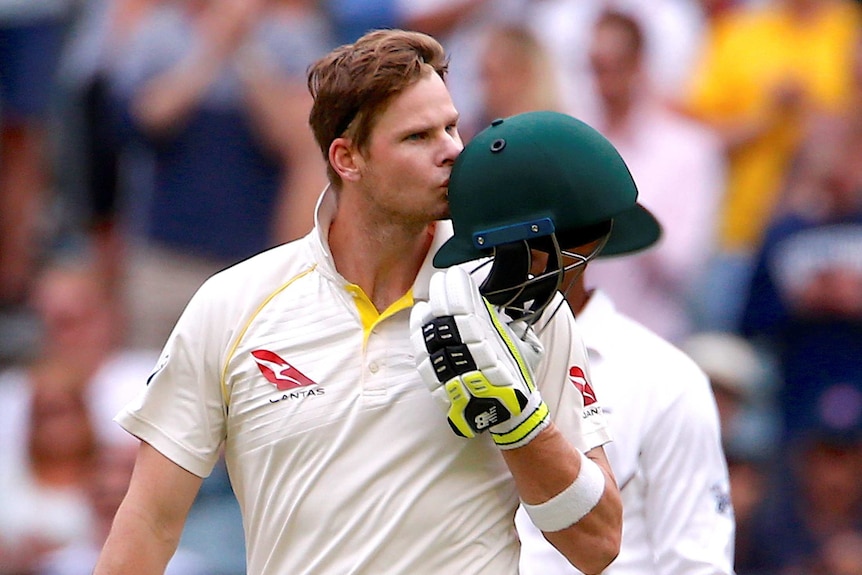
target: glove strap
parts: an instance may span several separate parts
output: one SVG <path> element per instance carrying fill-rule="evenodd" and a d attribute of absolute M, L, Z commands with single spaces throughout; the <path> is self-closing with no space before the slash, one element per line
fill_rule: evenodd
<path fill-rule="evenodd" d="M 550 412 L 537 390 L 530 398 L 521 415 L 513 421 L 511 420 L 495 426 L 490 429 L 491 435 L 496 445 L 501 449 L 507 450 L 521 447 L 529 443 L 546 427 L 550 424 Z"/>

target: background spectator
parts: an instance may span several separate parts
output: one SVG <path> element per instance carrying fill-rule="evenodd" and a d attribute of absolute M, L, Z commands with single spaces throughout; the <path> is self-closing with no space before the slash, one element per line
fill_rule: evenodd
<path fill-rule="evenodd" d="M 49 246 L 49 210 L 52 194 L 49 148 L 50 115 L 56 70 L 71 13 L 73 0 L 0 0 L 0 364 L 25 350 L 32 342 L 31 323 L 25 305 L 40 259 Z"/>
<path fill-rule="evenodd" d="M 779 394 L 787 439 L 810 423 L 804 419 L 812 414 L 808 408 L 825 389 L 834 385 L 850 385 L 862 392 L 862 163 L 862 106 L 862 43 L 859 39 L 857 46 L 855 104 L 844 114 L 819 118 L 808 133 L 788 175 L 781 207 L 768 227 L 749 291 L 742 324 L 743 333 L 774 349 L 779 362 L 783 384 Z"/>
<path fill-rule="evenodd" d="M 724 176 L 723 158 L 715 136 L 703 127 L 669 110 L 652 89 L 644 61 L 649 51 L 642 26 L 635 18 L 622 12 L 608 11 L 598 15 L 589 44 L 590 67 L 598 96 L 598 115 L 588 122 L 605 135 L 616 147 L 629 167 L 638 187 L 639 199 L 663 224 L 663 236 L 656 248 L 625 258 L 602 258 L 588 269 L 588 280 L 604 287 L 621 311 L 672 342 L 678 342 L 694 328 L 691 310 L 696 283 L 702 272 L 713 238 L 713 223 Z"/>
<path fill-rule="evenodd" d="M 607 10 L 622 12 L 638 20 L 643 28 L 644 42 L 643 67 L 650 90 L 662 100 L 675 100 L 684 87 L 700 46 L 705 20 L 699 3 L 688 0 L 544 0 L 529 3 L 525 20 L 545 45 L 562 77 L 563 103 L 567 112 L 581 118 L 590 118 L 595 116 L 598 103 L 589 63 L 589 49 L 595 24 L 601 13 Z"/>
<path fill-rule="evenodd" d="M 169 0 L 148 12 L 116 67 L 112 82 L 125 124 L 153 159 L 153 185 L 150 197 L 135 197 L 130 208 L 133 246 L 128 259 L 127 301 L 131 311 L 132 343 L 160 347 L 191 294 L 209 275 L 258 251 L 305 233 L 311 226 L 313 204 L 325 183 L 323 164 L 306 122 L 311 99 L 305 86 L 305 66 L 331 45 L 327 25 L 315 3 L 308 0 Z"/>
<path fill-rule="evenodd" d="M 137 452 L 137 443 L 130 438 L 121 443 L 100 445 L 90 470 L 85 491 L 92 512 L 93 526 L 86 539 L 64 547 L 46 555 L 33 575 L 88 575 L 92 573 L 116 512 L 127 490 Z M 210 575 L 216 572 L 202 557 L 185 549 L 179 549 L 168 565 L 164 575 Z"/>
<path fill-rule="evenodd" d="M 336 41 L 340 44 L 351 43 L 368 31 L 375 28 L 394 28 L 401 27 L 400 13 L 398 9 L 398 0 L 324 0 L 322 3 L 331 22 Z"/>
<path fill-rule="evenodd" d="M 124 459 L 135 456 L 137 442 L 112 421 L 114 415 L 142 389 L 159 356 L 154 350 L 123 348 L 116 304 L 95 262 L 78 254 L 52 262 L 37 278 L 33 306 L 40 320 L 40 345 L 27 364 L 0 372 L 0 567 L 0 574 L 31 573 L 45 561 L 58 573 L 91 572 L 98 548 L 103 537 L 105 507 L 94 506 L 92 488 L 117 489 L 116 480 Z M 241 521 L 236 501 L 226 483 L 226 471 L 222 463 L 205 482 L 189 520 L 182 544 L 185 553 L 198 553 L 212 562 L 205 571 L 210 575 L 239 575 L 245 572 Z M 98 486 L 92 477 L 96 467 L 107 474 L 101 479 L 115 483 Z M 190 557 L 179 565 L 200 565 L 200 558 Z"/>
<path fill-rule="evenodd" d="M 47 552 L 85 537 L 90 528 L 90 517 L 84 494 L 88 473 L 95 455 L 95 434 L 83 391 L 83 382 L 59 363 L 42 362 L 27 372 L 26 377 L 2 383 L 2 400 L 4 412 L 0 469 L 0 573 L 14 575 L 30 572 Z"/>
<path fill-rule="evenodd" d="M 480 113 L 481 100 L 479 76 L 479 54 L 483 40 L 483 32 L 486 27 L 500 23 L 515 23 L 523 21 L 530 0 L 395 0 L 402 25 L 407 28 L 431 34 L 441 42 L 451 57 L 447 79 L 447 84 L 460 115 L 460 123 L 474 131 L 476 126 L 480 126 Z"/>
<path fill-rule="evenodd" d="M 844 547 L 837 538 L 850 531 L 859 531 L 862 526 L 862 483 L 859 479 L 862 468 L 862 394 L 851 387 L 837 386 L 825 390 L 809 405 L 808 424 L 788 446 L 768 488 L 768 496 L 754 521 L 751 537 L 756 544 L 751 563 L 752 573 L 808 574 L 823 566 L 822 561 L 834 562 L 839 560 L 839 548 Z M 740 575 L 746 575 L 749 571 L 740 571 Z"/>
<path fill-rule="evenodd" d="M 523 25 L 499 23 L 490 25 L 484 30 L 479 50 L 478 77 L 480 81 L 478 91 L 480 97 L 477 113 L 478 125 L 465 125 L 458 127 L 463 139 L 468 140 L 479 130 L 490 124 L 494 119 L 503 118 L 527 111 L 548 110 L 560 111 L 559 79 L 557 71 L 543 46 L 528 27 Z"/>
<path fill-rule="evenodd" d="M 750 279 L 752 256 L 761 244 L 765 227 L 772 216 L 783 178 L 799 140 L 802 127 L 811 114 L 819 110 L 837 109 L 847 104 L 850 82 L 850 64 L 854 41 L 860 30 L 859 5 L 842 0 L 772 0 L 763 5 L 744 6 L 721 22 L 707 37 L 685 104 L 689 111 L 715 128 L 721 136 L 728 162 L 728 179 L 722 198 L 717 251 L 703 284 L 701 319 L 704 328 L 737 330 L 742 302 L 739 287 Z"/>
<path fill-rule="evenodd" d="M 862 575 L 862 531 L 856 530 L 849 530 L 830 537 L 822 548 L 815 570 L 818 575 Z"/>
<path fill-rule="evenodd" d="M 0 573 L 29 573 L 47 552 L 85 537 L 90 528 L 90 516 L 84 493 L 89 471 L 96 453 L 97 425 L 88 401 L 88 384 L 109 345 L 111 307 L 102 305 L 95 279 L 59 265 L 44 272 L 36 282 L 33 306 L 41 321 L 44 344 L 35 352 L 27 365 L 4 371 L 0 376 L 0 536 Z"/>
<path fill-rule="evenodd" d="M 89 243 L 106 281 L 114 293 L 120 288 L 124 268 L 122 226 L 117 215 L 123 213 L 127 201 L 126 196 L 144 188 L 137 180 L 145 180 L 129 161 L 129 153 L 119 140 L 115 120 L 116 111 L 109 93 L 109 79 L 117 73 L 113 70 L 123 58 L 122 54 L 130 37 L 134 36 L 141 22 L 150 10 L 159 4 L 160 0 L 83 0 L 63 52 L 58 78 L 55 164 L 58 199 L 66 220 L 65 241 Z"/>

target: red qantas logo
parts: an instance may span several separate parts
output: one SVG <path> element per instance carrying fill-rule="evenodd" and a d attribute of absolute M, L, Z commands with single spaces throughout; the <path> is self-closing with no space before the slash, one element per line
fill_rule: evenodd
<path fill-rule="evenodd" d="M 595 394 L 585 376 L 584 372 L 578 366 L 572 366 L 569 371 L 569 377 L 571 381 L 581 393 L 584 399 L 584 407 L 591 405 L 597 401 Z"/>
<path fill-rule="evenodd" d="M 289 363 L 273 352 L 266 350 L 256 350 L 251 352 L 263 376 L 280 390 L 284 390 L 313 385 L 317 383 L 310 379 Z"/>

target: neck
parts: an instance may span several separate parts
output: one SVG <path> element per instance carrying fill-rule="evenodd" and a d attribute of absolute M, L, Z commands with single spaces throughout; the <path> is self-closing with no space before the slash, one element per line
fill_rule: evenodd
<path fill-rule="evenodd" d="M 346 280 L 359 286 L 374 304 L 378 311 L 382 311 L 410 290 L 430 248 L 435 227 L 433 223 L 424 225 L 406 226 L 394 224 L 367 224 L 353 214 L 340 209 L 330 227 L 329 244 L 337 270 Z"/>
<path fill-rule="evenodd" d="M 609 134 L 624 132 L 633 108 L 631 100 L 622 98 L 605 101 L 604 106 L 604 115 L 605 131 Z"/>

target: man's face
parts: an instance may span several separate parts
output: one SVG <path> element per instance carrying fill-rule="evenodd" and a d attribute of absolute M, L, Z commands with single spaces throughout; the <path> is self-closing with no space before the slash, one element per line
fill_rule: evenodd
<path fill-rule="evenodd" d="M 606 105 L 610 105 L 627 100 L 635 90 L 639 81 L 640 67 L 639 57 L 634 50 L 631 40 L 624 30 L 617 26 L 606 25 L 598 27 L 593 38 L 589 56 L 591 69 L 593 73 L 599 94 Z"/>
<path fill-rule="evenodd" d="M 360 164 L 362 188 L 377 210 L 388 220 L 426 224 L 435 220 L 448 218 L 449 213 L 447 197 L 449 178 L 454 160 L 464 147 L 457 129 L 458 114 L 443 80 L 436 74 L 429 74 L 393 99 L 376 120 Z"/>
<path fill-rule="evenodd" d="M 523 98 L 530 94 L 531 85 L 538 81 L 537 74 L 531 67 L 528 55 L 521 51 L 519 46 L 501 37 L 497 43 L 492 36 L 481 56 L 480 67 L 480 77 L 486 116 L 492 118 L 503 117 L 516 113 L 515 109 L 522 105 Z"/>

